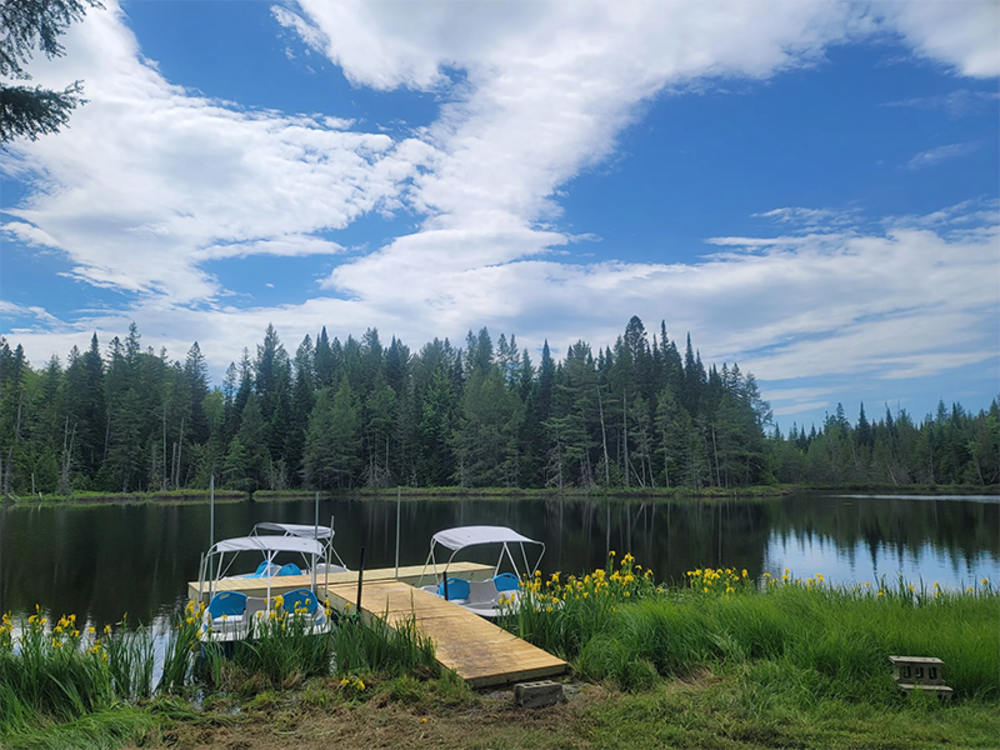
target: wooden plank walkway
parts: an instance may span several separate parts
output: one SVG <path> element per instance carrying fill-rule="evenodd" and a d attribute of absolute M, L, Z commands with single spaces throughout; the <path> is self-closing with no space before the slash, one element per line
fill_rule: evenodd
<path fill-rule="evenodd" d="M 385 619 L 393 627 L 414 618 L 419 631 L 434 642 L 437 660 L 443 667 L 453 670 L 473 687 L 482 687 L 557 675 L 565 671 L 566 663 L 461 607 L 400 581 L 370 580 L 366 571 L 362 594 L 362 617 Z M 325 596 L 338 611 L 355 611 L 357 604 L 357 580 L 352 583 L 329 585 Z M 449 573 L 456 571 L 454 563 L 449 569 Z"/>
<path fill-rule="evenodd" d="M 237 591 L 253 597 L 267 597 L 267 581 L 262 578 L 235 578 L 219 581 L 215 591 Z M 449 568 L 449 575 L 470 580 L 487 580 L 493 576 L 494 566 L 471 562 L 454 562 Z M 271 578 L 271 596 L 283 594 L 296 589 L 311 587 L 312 581 L 310 574 L 296 576 L 276 576 Z M 317 576 L 317 588 L 322 588 L 327 581 L 329 585 L 354 583 L 356 588 L 358 574 L 355 570 L 344 573 L 330 574 L 327 580 L 324 576 Z M 412 586 L 417 584 L 424 569 L 423 564 L 413 566 L 400 566 L 399 571 L 399 580 Z M 394 580 L 396 576 L 396 568 L 367 569 L 364 573 L 364 582 Z M 193 581 L 188 583 L 188 595 L 190 600 L 197 602 L 199 598 L 199 581 Z M 424 583 L 434 583 L 433 570 L 429 568 Z M 208 598 L 207 587 L 201 598 L 207 603 Z"/>

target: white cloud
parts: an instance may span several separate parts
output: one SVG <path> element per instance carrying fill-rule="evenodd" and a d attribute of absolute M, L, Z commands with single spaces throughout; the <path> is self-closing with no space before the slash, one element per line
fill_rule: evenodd
<path fill-rule="evenodd" d="M 829 405 L 829 401 L 813 401 L 798 403 L 788 406 L 773 409 L 774 416 L 788 416 L 808 412 L 813 412 Z"/>
<path fill-rule="evenodd" d="M 984 78 L 1000 75 L 1000 7 L 995 0 L 885 0 L 873 3 L 873 11 L 884 15 L 884 22 L 900 33 L 919 55 L 946 64 L 966 76 Z"/>
<path fill-rule="evenodd" d="M 236 242 L 228 244 L 216 244 L 193 251 L 190 256 L 193 261 L 216 260 L 231 258 L 243 258 L 252 255 L 271 255 L 281 257 L 303 257 L 313 255 L 333 255 L 343 252 L 344 248 L 337 243 L 311 236 L 297 235 L 289 235 L 270 239 L 246 242 Z"/>
<path fill-rule="evenodd" d="M 21 207 L 7 210 L 21 221 L 5 226 L 26 239 L 63 250 L 74 265 L 71 274 L 86 283 L 148 295 L 163 295 L 178 305 L 213 298 L 224 291 L 216 280 L 198 267 L 204 260 L 255 254 L 296 255 L 339 252 L 339 246 L 310 235 L 319 231 L 344 228 L 363 214 L 398 201 L 400 187 L 415 171 L 411 160 L 427 150 L 405 141 L 397 145 L 387 135 L 345 131 L 351 122 L 330 117 L 323 121 L 269 112 L 249 112 L 186 91 L 165 81 L 154 67 L 144 61 L 118 7 L 109 2 L 107 11 L 93 10 L 66 35 L 67 57 L 33 63 L 32 72 L 42 86 L 82 77 L 89 103 L 74 113 L 71 126 L 56 138 L 14 144 L 2 163 L 4 171 L 19 176 L 32 169 L 37 175 L 34 189 Z"/>
<path fill-rule="evenodd" d="M 38 324 L 51 330 L 61 328 L 65 328 L 59 320 L 41 307 L 20 305 L 0 298 L 0 319 L 28 318 L 36 320 Z M 17 332 L 16 328 L 11 332 Z"/>
<path fill-rule="evenodd" d="M 799 207 L 784 207 L 765 212 L 757 213 L 751 216 L 771 219 L 779 223 L 802 227 L 805 230 L 810 230 L 818 227 L 827 228 L 834 226 L 844 226 L 856 223 L 858 216 L 858 211 L 852 210 L 814 209 Z M 726 244 L 720 241 L 713 244 Z"/>
<path fill-rule="evenodd" d="M 57 241 L 43 230 L 30 224 L 23 222 L 12 221 L 0 225 L 0 232 L 27 245 L 35 247 L 52 248 L 57 247 Z"/>
<path fill-rule="evenodd" d="M 998 289 L 1000 229 L 994 223 L 987 237 L 946 239 L 931 229 L 901 228 L 887 221 L 889 230 L 800 237 L 797 245 L 772 247 L 760 254 L 715 257 L 688 264 L 606 262 L 575 265 L 544 257 L 491 264 L 483 260 L 493 232 L 483 233 L 484 248 L 470 247 L 471 263 L 456 247 L 470 245 L 470 237 L 449 238 L 444 231 L 400 239 L 392 249 L 342 267 L 338 285 L 344 299 L 316 298 L 295 305 L 247 309 L 231 306 L 201 311 L 149 301 L 123 314 L 105 314 L 81 320 L 74 330 L 123 333 L 132 317 L 146 336 L 178 356 L 197 338 L 218 372 L 272 322 L 289 348 L 324 325 L 335 325 L 330 334 L 358 333 L 376 322 L 385 337 L 395 334 L 415 348 L 433 336 L 447 335 L 459 343 L 470 325 L 516 333 L 521 345 L 536 348 L 546 336 L 558 351 L 582 336 L 597 346 L 611 345 L 630 316 L 637 313 L 654 333 L 660 318 L 668 321 L 670 337 L 681 342 L 689 330 L 707 362 L 737 361 L 761 380 L 791 384 L 810 378 L 863 377 L 873 380 L 922 378 L 974 363 L 995 362 L 1000 302 Z M 828 389 L 790 385 L 763 395 L 776 400 L 781 415 L 797 404 L 837 400 Z M 81 332 L 53 339 L 41 325 L 36 334 L 19 336 L 33 356 L 46 357 L 57 339 L 63 352 L 80 340 Z M 505 241 L 527 243 L 519 252 L 531 252 L 533 236 L 509 234 Z M 429 247 L 407 247 L 424 241 Z"/>
<path fill-rule="evenodd" d="M 121 333 L 134 318 L 147 338 L 179 355 L 197 338 L 219 369 L 272 321 L 289 346 L 326 324 L 349 333 L 374 325 L 417 346 L 435 334 L 459 338 L 470 325 L 515 332 L 524 345 L 538 346 L 545 335 L 559 348 L 582 336 L 600 345 L 612 342 L 630 316 L 637 313 L 651 326 L 664 317 L 676 339 L 690 330 L 707 360 L 736 359 L 763 379 L 792 379 L 812 374 L 860 371 L 886 378 L 941 371 L 983 353 L 997 321 L 997 222 L 981 210 L 954 209 L 945 217 L 888 221 L 883 229 L 861 228 L 850 210 L 785 206 L 759 215 L 779 222 L 782 231 L 774 237 L 712 237 L 708 243 L 730 249 L 695 263 L 573 262 L 560 254 L 574 238 L 546 223 L 559 216 L 558 192 L 570 179 L 614 153 L 617 136 L 653 97 L 735 79 L 762 79 L 820 62 L 827 46 L 896 30 L 922 54 L 969 75 L 996 75 L 980 31 L 983 5 L 950 5 L 948 20 L 907 6 L 880 4 L 874 14 L 863 4 L 833 0 L 753 2 L 377 3 L 301 0 L 296 9 L 274 8 L 276 20 L 335 62 L 356 85 L 385 90 L 401 87 L 445 93 L 439 119 L 405 140 L 351 130 L 357 123 L 332 116 L 320 119 L 242 110 L 174 86 L 144 59 L 118 8 L 93 13 L 67 36 L 68 57 L 33 68 L 40 84 L 85 78 L 88 103 L 64 133 L 15 150 L 3 168 L 19 178 L 34 169 L 42 176 L 7 231 L 67 253 L 78 279 L 139 295 L 130 309 L 81 317 L 73 328 Z M 336 295 L 278 307 L 244 308 L 222 304 L 223 285 L 201 267 L 206 261 L 260 254 L 285 256 L 336 255 L 342 247 L 317 235 L 348 226 L 369 211 L 413 210 L 419 228 L 359 257 L 343 257 L 321 286 Z M 42 354 L 70 343 L 41 325 L 18 336 Z M 961 343 L 960 358 L 946 356 Z"/>
<path fill-rule="evenodd" d="M 957 143 L 937 147 L 917 154 L 908 161 L 906 166 L 912 170 L 935 165 L 947 160 L 963 156 L 974 152 L 981 144 L 973 143 Z"/>
<path fill-rule="evenodd" d="M 914 97 L 885 103 L 883 106 L 894 107 L 910 107 L 920 109 L 943 109 L 950 115 L 954 117 L 960 117 L 976 113 L 995 106 L 994 102 L 1000 99 L 1000 92 L 972 91 L 965 89 L 958 89 L 946 95 L 933 97 Z"/>

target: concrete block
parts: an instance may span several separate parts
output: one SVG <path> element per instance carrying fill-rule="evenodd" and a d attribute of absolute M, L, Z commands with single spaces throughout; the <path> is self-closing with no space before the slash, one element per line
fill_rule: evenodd
<path fill-rule="evenodd" d="M 547 680 L 516 684 L 514 690 L 514 698 L 516 706 L 524 708 L 541 708 L 556 704 L 563 699 L 563 689 L 562 684 Z"/>

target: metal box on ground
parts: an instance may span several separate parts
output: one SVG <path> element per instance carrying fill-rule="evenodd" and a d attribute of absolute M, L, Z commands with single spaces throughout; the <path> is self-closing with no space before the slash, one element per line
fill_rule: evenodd
<path fill-rule="evenodd" d="M 945 684 L 944 673 L 945 665 L 940 659 L 932 657 L 888 656 L 894 667 L 894 678 L 901 689 L 909 693 L 914 690 L 922 690 L 935 693 L 942 698 L 949 698 L 953 696 L 953 689 Z"/>

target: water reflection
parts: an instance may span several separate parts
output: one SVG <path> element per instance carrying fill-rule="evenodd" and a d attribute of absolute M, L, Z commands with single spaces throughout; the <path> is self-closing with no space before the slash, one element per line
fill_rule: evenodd
<path fill-rule="evenodd" d="M 872 581 L 884 573 L 954 587 L 984 577 L 1000 579 L 1000 507 L 995 498 L 917 499 L 801 494 L 779 499 L 642 503 L 581 497 L 556 500 L 417 500 L 402 502 L 400 560 L 403 565 L 423 563 L 432 533 L 445 527 L 473 524 L 506 525 L 548 544 L 542 571 L 582 572 L 604 564 L 609 551 L 631 552 L 660 579 L 679 581 L 687 570 L 706 566 L 746 568 L 752 577 L 788 568 L 805 577 L 821 571 L 830 582 Z M 146 622 L 174 610 L 186 595 L 186 582 L 196 578 L 200 554 L 208 547 L 210 522 L 208 504 L 0 508 L 0 611 L 33 609 L 36 603 L 55 613 L 69 613 L 99 625 L 120 620 L 122 613 Z M 320 502 L 320 524 L 335 516 L 336 547 L 349 566 L 355 566 L 364 544 L 368 567 L 391 567 L 395 560 L 396 503 L 392 501 L 324 500 Z M 315 504 L 303 502 L 219 504 L 216 509 L 216 539 L 246 534 L 254 523 L 265 520 L 313 524 Z"/>

